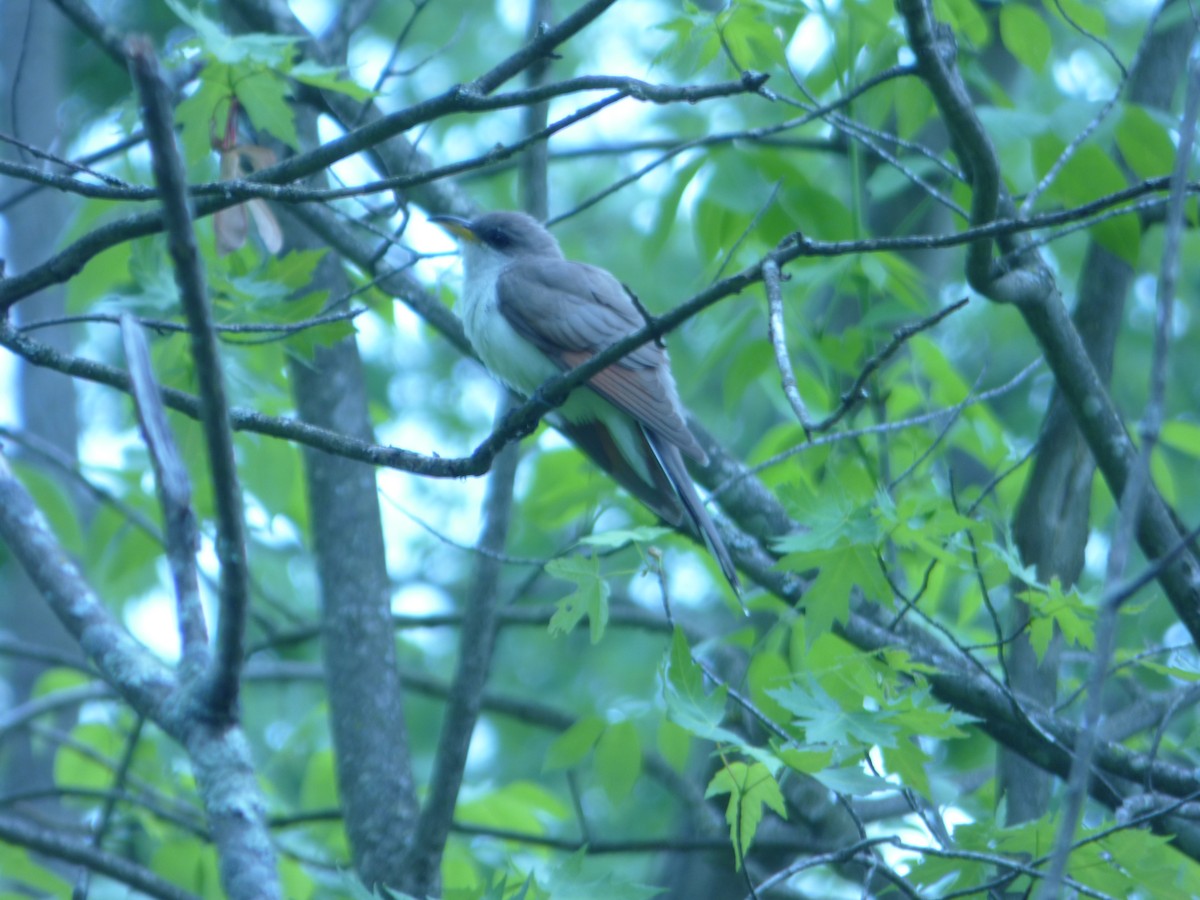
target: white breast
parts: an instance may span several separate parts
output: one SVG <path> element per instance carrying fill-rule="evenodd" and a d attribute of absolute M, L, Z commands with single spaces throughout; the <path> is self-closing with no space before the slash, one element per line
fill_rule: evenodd
<path fill-rule="evenodd" d="M 481 360 L 494 375 L 515 391 L 527 396 L 558 372 L 558 368 L 528 341 L 515 331 L 498 309 L 495 288 L 496 277 L 507 261 L 492 254 L 471 254 L 464 252 L 466 274 L 460 312 L 466 333 Z"/>
<path fill-rule="evenodd" d="M 498 309 L 495 288 L 496 278 L 510 260 L 484 246 L 463 242 L 464 284 L 458 312 L 469 340 L 483 363 L 495 377 L 520 394 L 528 396 L 561 371 L 539 349 L 515 331 Z M 640 427 L 631 417 L 620 411 L 594 392 L 585 388 L 576 388 L 558 412 L 570 421 L 600 420 L 606 423 L 626 459 L 649 485 L 655 484 L 647 469 L 641 446 L 644 441 Z"/>

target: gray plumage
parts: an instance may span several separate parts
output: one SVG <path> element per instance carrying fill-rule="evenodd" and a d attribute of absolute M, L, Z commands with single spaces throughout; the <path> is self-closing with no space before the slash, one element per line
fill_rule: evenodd
<path fill-rule="evenodd" d="M 617 279 L 601 268 L 564 259 L 556 239 L 534 219 L 518 212 L 493 212 L 471 220 L 442 216 L 432 218 L 461 238 L 465 276 L 461 315 L 468 336 L 487 367 L 510 387 L 527 396 L 557 372 L 576 367 L 615 342 L 644 326 L 646 319 L 633 297 Z M 658 342 L 648 342 L 587 380 L 585 390 L 576 390 L 560 408 L 566 434 L 617 481 L 673 526 L 689 523 L 709 547 L 731 585 L 741 591 L 731 557 L 695 489 L 682 458 L 685 454 L 702 465 L 708 458 L 688 428 L 665 348 Z"/>

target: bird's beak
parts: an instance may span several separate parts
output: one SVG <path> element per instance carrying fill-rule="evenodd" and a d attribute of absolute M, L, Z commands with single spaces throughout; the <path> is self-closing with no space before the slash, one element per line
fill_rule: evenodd
<path fill-rule="evenodd" d="M 470 221 L 461 217 L 449 215 L 438 215 L 429 217 L 428 221 L 439 225 L 444 229 L 459 238 L 473 242 L 478 242 L 478 238 L 473 229 Z"/>

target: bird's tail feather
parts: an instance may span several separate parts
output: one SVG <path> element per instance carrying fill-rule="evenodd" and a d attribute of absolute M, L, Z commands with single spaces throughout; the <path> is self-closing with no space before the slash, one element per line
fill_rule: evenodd
<path fill-rule="evenodd" d="M 741 586 L 731 557 L 703 503 L 696 491 L 678 447 L 648 428 L 639 429 L 644 438 L 645 468 L 653 481 L 648 482 L 625 458 L 606 424 L 593 420 L 573 422 L 563 419 L 558 425 L 569 438 L 622 486 L 645 504 L 665 521 L 674 526 L 690 522 L 697 535 L 703 539 L 728 581 L 740 598 Z"/>
<path fill-rule="evenodd" d="M 646 436 L 683 506 L 687 516 L 704 540 L 727 580 L 740 599 L 741 587 L 732 558 L 695 488 L 678 448 L 673 444 L 657 436 L 650 429 L 645 429 Z"/>

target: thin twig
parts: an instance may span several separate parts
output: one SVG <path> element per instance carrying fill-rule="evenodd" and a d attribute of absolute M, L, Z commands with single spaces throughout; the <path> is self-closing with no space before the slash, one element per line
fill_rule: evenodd
<path fill-rule="evenodd" d="M 787 346 L 780 272 L 777 264 L 772 260 L 763 265 L 763 281 L 768 303 L 768 333 L 774 352 L 777 367 L 780 373 L 782 390 L 803 430 L 807 439 L 811 439 L 812 430 L 808 411 L 800 394 L 789 356 Z"/>
<path fill-rule="evenodd" d="M 1009 393 L 1030 377 L 1044 362 L 1039 358 L 1019 372 L 1008 382 L 975 395 L 970 395 L 954 406 L 925 413 L 892 422 L 885 422 L 843 432 L 819 436 L 780 453 L 754 466 L 746 468 L 710 491 L 710 496 L 717 496 L 744 478 L 758 473 L 779 464 L 796 455 L 818 447 L 867 436 L 884 434 L 924 425 L 948 416 L 955 417 L 965 408 Z"/>
<path fill-rule="evenodd" d="M 326 313 L 293 323 L 244 323 L 214 324 L 216 333 L 225 335 L 264 334 L 279 338 L 284 338 L 315 327 L 352 320 L 369 311 L 368 307 L 356 307 L 349 310 Z M 18 331 L 26 333 L 50 327 L 85 323 L 120 324 L 123 317 L 130 314 L 90 313 L 58 316 L 20 324 Z M 162 319 L 130 316 L 133 322 L 142 327 L 160 333 L 183 333 L 189 330 L 188 324 Z M 392 272 L 373 280 L 377 281 L 390 277 Z M 242 341 L 229 341 L 233 344 L 249 343 Z"/>
<path fill-rule="evenodd" d="M 136 749 L 139 743 L 145 721 L 144 717 L 137 715 L 133 728 L 126 738 L 124 749 L 113 778 L 113 788 L 107 792 L 102 805 L 99 820 L 96 824 L 90 842 L 93 848 L 100 850 L 111 823 L 117 802 L 130 771 Z M 86 900 L 89 888 L 92 872 L 90 868 L 85 866 L 81 870 L 72 894 L 73 900 Z"/>
<path fill-rule="evenodd" d="M 1125 67 L 1110 46 L 1084 29 L 1069 16 L 1063 8 L 1060 0 L 1055 0 L 1055 5 L 1068 23 L 1082 34 L 1096 42 L 1107 51 L 1121 72 L 1120 82 L 1113 94 L 1080 132 L 1068 143 L 1042 179 L 1025 198 L 1019 209 L 1019 215 L 1023 217 L 1028 214 L 1042 194 L 1050 187 L 1071 159 L 1108 116 L 1123 95 L 1128 82 L 1130 70 L 1136 70 L 1139 60 L 1154 37 L 1157 21 L 1165 5 L 1161 4 L 1152 12 L 1143 32 L 1143 37 L 1135 53 L 1134 59 L 1129 69 Z"/>
<path fill-rule="evenodd" d="M 8 844 L 24 848 L 67 863 L 82 865 L 119 883 L 124 884 L 147 896 L 164 900 L 200 900 L 197 895 L 179 888 L 151 870 L 112 853 L 98 850 L 87 843 L 64 836 L 58 829 L 40 828 L 17 816 L 0 813 L 0 839 Z"/>
<path fill-rule="evenodd" d="M 964 298 L 916 322 L 902 326 L 894 331 L 890 341 L 884 348 L 870 358 L 862 368 L 851 387 L 843 394 L 838 409 L 822 420 L 812 426 L 812 430 L 819 433 L 827 430 L 852 410 L 866 396 L 865 387 L 867 380 L 902 346 L 913 337 L 936 326 L 947 317 L 967 305 L 969 298 Z"/>

